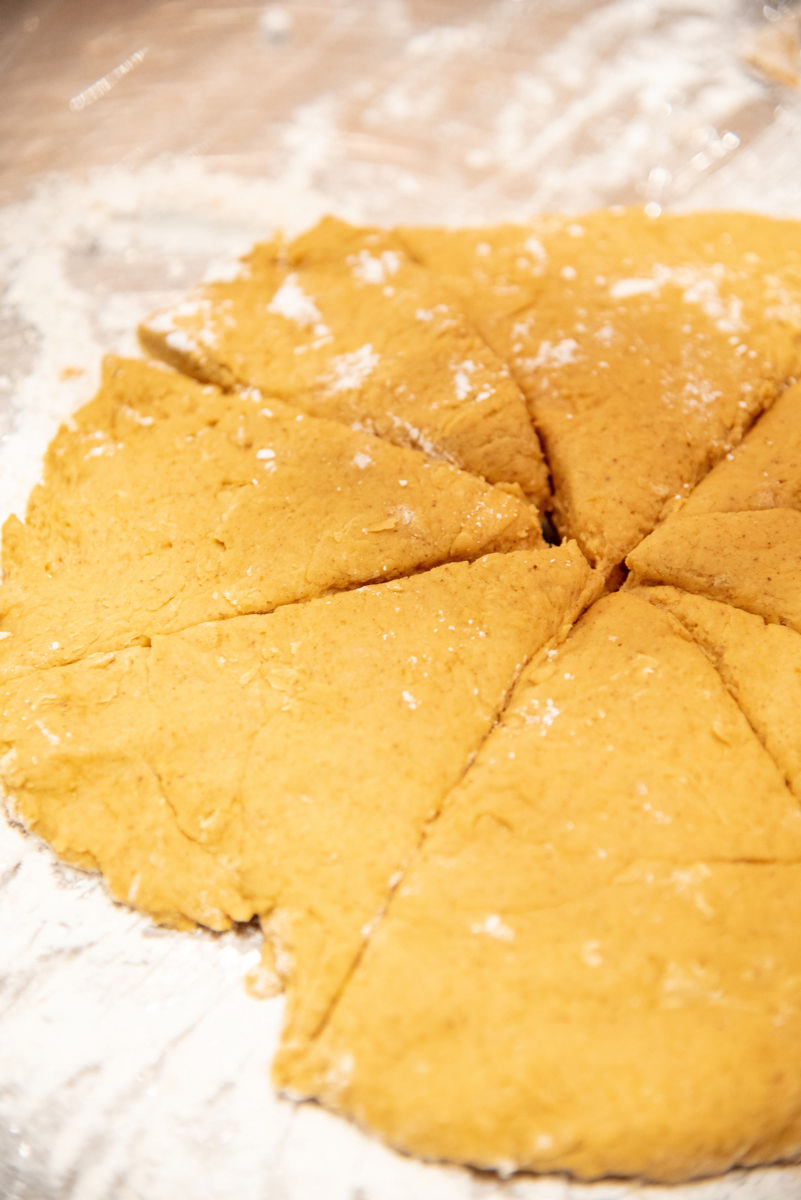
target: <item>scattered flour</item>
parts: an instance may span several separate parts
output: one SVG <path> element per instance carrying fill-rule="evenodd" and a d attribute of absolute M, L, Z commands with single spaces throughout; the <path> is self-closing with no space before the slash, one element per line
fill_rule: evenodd
<path fill-rule="evenodd" d="M 282 283 L 267 306 L 267 312 L 279 315 L 302 326 L 315 326 L 315 332 L 326 327 L 322 323 L 322 317 L 313 299 L 303 291 L 295 274 L 290 274 Z"/>
<path fill-rule="evenodd" d="M 373 372 L 379 361 L 379 355 L 372 350 L 372 346 L 368 343 L 353 352 L 336 356 L 331 359 L 331 367 L 328 377 L 329 391 L 333 393 L 346 390 L 358 388 Z"/>

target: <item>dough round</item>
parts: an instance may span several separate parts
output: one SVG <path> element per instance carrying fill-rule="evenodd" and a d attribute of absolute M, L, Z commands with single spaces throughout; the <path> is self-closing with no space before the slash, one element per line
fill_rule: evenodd
<path fill-rule="evenodd" d="M 617 210 L 474 231 L 355 229 L 331 218 L 293 243 L 256 246 L 235 278 L 201 286 L 178 308 L 154 315 L 139 332 L 152 362 L 109 360 L 99 395 L 56 435 L 24 519 L 5 522 L 0 600 L 0 775 L 12 812 L 70 862 L 102 871 L 114 896 L 179 929 L 260 920 L 268 959 L 288 992 L 288 1014 L 273 1078 L 288 1095 L 316 1098 L 411 1153 L 509 1173 L 526 1169 L 673 1181 L 796 1155 L 801 1149 L 801 608 L 801 226 L 736 213 L 649 217 Z M 539 517 L 547 512 L 564 541 L 546 545 Z"/>

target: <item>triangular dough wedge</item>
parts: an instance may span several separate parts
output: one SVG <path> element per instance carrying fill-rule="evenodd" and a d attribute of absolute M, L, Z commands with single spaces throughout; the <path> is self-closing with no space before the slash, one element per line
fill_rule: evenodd
<path fill-rule="evenodd" d="M 725 456 L 690 495 L 680 512 L 686 515 L 708 512 L 740 511 L 773 508 L 789 508 L 801 510 L 801 383 L 788 388 L 759 420 L 738 447 Z"/>
<path fill-rule="evenodd" d="M 714 513 L 695 515 L 678 514 L 657 529 L 630 554 L 626 561 L 631 572 L 626 587 L 663 583 L 744 609 L 770 621 L 785 624 L 801 632 L 801 511 L 786 509 L 767 509 L 758 511 Z"/>
<path fill-rule="evenodd" d="M 598 602 L 559 651 L 528 667 L 499 726 L 490 735 L 393 895 L 385 915 L 321 1033 L 283 1083 L 339 1109 L 409 1153 L 501 1170 L 569 1171 L 583 1177 L 624 1174 L 671 1181 L 797 1150 L 801 1130 L 801 946 L 796 932 L 801 893 L 801 816 L 798 805 L 707 659 L 672 618 L 635 597 L 619 595 Z"/>
<path fill-rule="evenodd" d="M 670 587 L 655 586 L 638 590 L 635 594 L 667 610 L 680 621 L 711 660 L 762 742 L 784 774 L 790 788 L 801 802 L 801 635 L 786 626 L 765 621 L 762 617 Z"/>
<path fill-rule="evenodd" d="M 400 240 L 390 232 L 356 228 L 328 217 L 314 230 L 286 247 L 274 242 L 255 246 L 234 278 L 205 284 L 176 308 L 157 313 L 139 328 L 145 350 L 194 376 L 225 386 L 252 385 L 285 399 L 309 413 L 354 424 L 401 445 L 417 447 L 496 482 L 515 482 L 541 506 L 548 498 L 547 471 L 521 395 L 507 369 L 470 324 L 434 275 L 410 259 Z"/>
<path fill-rule="evenodd" d="M 524 393 L 546 452 L 553 480 L 555 517 L 560 531 L 576 538 L 592 562 L 614 567 L 741 437 L 752 422 L 801 368 L 801 223 L 733 213 L 647 216 L 636 210 L 604 210 L 572 218 L 544 217 L 526 226 L 467 231 L 404 230 L 404 239 L 421 262 L 441 274 L 493 348 L 507 362 Z"/>
<path fill-rule="evenodd" d="M 450 564 L 416 577 L 283 608 L 271 615 L 238 617 L 151 639 L 153 643 L 35 673 L 5 686 L 2 696 L 2 778 L 17 815 L 68 860 L 103 871 L 114 895 L 175 926 L 197 921 L 217 929 L 259 915 L 279 945 L 278 967 L 291 978 L 289 1043 L 312 1035 L 360 951 L 398 873 L 492 725 L 514 677 L 530 654 L 562 637 L 595 588 L 594 577 L 575 544 L 558 549 L 487 556 L 473 564 Z"/>
<path fill-rule="evenodd" d="M 100 393 L 61 430 L 48 451 L 44 483 L 31 496 L 25 524 L 12 517 L 4 525 L 4 585 L 0 594 L 0 672 L 3 676 L 114 649 L 208 620 L 271 610 L 285 603 L 496 551 L 543 545 L 537 510 L 512 491 L 493 488 L 468 473 L 336 423 L 308 417 L 254 392 L 234 396 L 138 361 L 111 360 Z"/>

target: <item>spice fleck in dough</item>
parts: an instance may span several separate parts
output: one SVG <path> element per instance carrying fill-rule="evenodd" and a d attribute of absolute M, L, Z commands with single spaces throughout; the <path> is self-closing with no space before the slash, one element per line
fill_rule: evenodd
<path fill-rule="evenodd" d="M 220 929 L 257 918 L 290 1002 L 273 1078 L 288 1094 L 314 1096 L 410 1153 L 508 1172 L 525 1169 L 674 1180 L 794 1155 L 801 1149 L 801 741 L 801 508 L 798 503 L 801 343 L 801 227 L 733 213 L 658 218 L 618 210 L 486 230 L 379 232 L 328 219 L 294 242 L 257 245 L 233 278 L 202 286 L 185 304 L 143 323 L 142 344 L 195 380 L 156 364 L 110 359 L 99 395 L 56 435 L 24 519 L 5 522 L 0 610 L 0 775 L 14 813 L 68 861 L 103 872 L 113 895 L 174 926 Z M 577 542 L 545 547 L 536 502 Z"/>

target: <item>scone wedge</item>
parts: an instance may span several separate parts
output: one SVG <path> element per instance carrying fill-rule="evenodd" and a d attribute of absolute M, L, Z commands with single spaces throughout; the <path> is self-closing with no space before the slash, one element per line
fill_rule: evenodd
<path fill-rule="evenodd" d="M 630 573 L 626 586 L 633 587 L 645 584 L 666 584 L 738 607 L 801 632 L 801 510 L 779 508 L 736 512 L 677 514 L 653 532 L 626 558 Z"/>
<path fill-rule="evenodd" d="M 517 483 L 541 508 L 549 498 L 548 475 L 523 399 L 508 370 L 466 318 L 435 275 L 412 260 L 394 232 L 356 228 L 329 217 L 294 243 L 269 242 L 255 247 L 232 278 L 203 285 L 177 307 L 156 314 L 140 326 L 140 338 L 147 352 L 198 378 L 224 386 L 252 386 L 290 401 L 307 413 L 356 425 L 398 444 L 417 447 L 495 482 Z"/>

